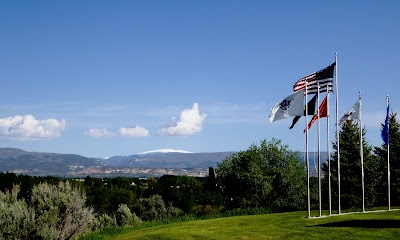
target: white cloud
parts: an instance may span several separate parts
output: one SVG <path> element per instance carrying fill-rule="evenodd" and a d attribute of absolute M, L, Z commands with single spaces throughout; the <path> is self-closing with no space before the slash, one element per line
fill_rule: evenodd
<path fill-rule="evenodd" d="M 90 128 L 85 134 L 92 137 L 99 138 L 107 138 L 112 137 L 116 134 L 112 132 L 111 132 L 104 128 L 102 129 L 94 128 Z"/>
<path fill-rule="evenodd" d="M 137 125 L 134 127 L 122 127 L 118 130 L 118 134 L 121 136 L 132 137 L 142 137 L 149 136 L 149 131 L 146 129 Z"/>
<path fill-rule="evenodd" d="M 85 136 L 86 135 L 97 138 L 109 138 L 117 136 L 134 137 L 144 137 L 149 135 L 149 131 L 146 129 L 142 127 L 136 125 L 135 127 L 121 127 L 118 131 L 117 133 L 109 130 L 105 128 L 91 128 L 85 132 Z"/>
<path fill-rule="evenodd" d="M 4 118 L 0 119 L 0 137 L 12 140 L 26 141 L 27 140 L 50 139 L 55 138 L 60 136 L 60 133 L 64 130 L 66 123 L 64 119 L 60 121 L 55 119 L 37 120 L 34 116 L 30 115 L 21 116 L 17 115 L 13 117 Z"/>
<path fill-rule="evenodd" d="M 201 132 L 202 130 L 203 123 L 207 115 L 202 113 L 200 116 L 199 110 L 198 103 L 194 103 L 192 108 L 183 110 L 180 115 L 180 119 L 172 118 L 171 122 L 161 127 L 161 128 L 158 132 L 159 135 L 166 136 L 183 136 L 190 135 Z"/>

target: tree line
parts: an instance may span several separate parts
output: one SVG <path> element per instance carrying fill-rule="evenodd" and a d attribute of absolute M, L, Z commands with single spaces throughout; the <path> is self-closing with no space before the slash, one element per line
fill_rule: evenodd
<path fill-rule="evenodd" d="M 341 205 L 344 209 L 362 209 L 362 186 L 360 146 L 360 132 L 362 130 L 363 148 L 364 174 L 365 190 L 365 207 L 388 206 L 388 160 L 387 147 L 383 142 L 381 146 L 373 146 L 369 144 L 366 138 L 366 131 L 365 126 L 360 130 L 356 122 L 346 121 L 342 126 L 339 136 L 340 145 Z M 389 119 L 390 123 L 389 128 L 390 143 L 389 148 L 390 173 L 391 205 L 400 206 L 400 127 L 396 113 L 391 113 Z M 337 161 L 338 163 L 337 142 L 333 142 L 333 146 L 334 152 L 331 167 L 332 194 L 333 206 L 338 206 L 338 181 L 337 177 L 338 169 Z M 325 176 L 323 180 L 323 199 L 326 206 L 328 203 L 328 180 Z M 324 163 L 322 169 L 325 175 L 328 176 L 328 165 Z M 383 129 L 384 125 L 383 123 L 380 128 Z"/>
<path fill-rule="evenodd" d="M 150 221 L 192 216 L 203 217 L 209 215 L 217 215 L 232 211 L 244 213 L 258 212 L 275 212 L 305 210 L 307 205 L 305 163 L 299 159 L 299 153 L 291 150 L 278 139 L 263 140 L 258 144 L 253 144 L 245 151 L 241 151 L 227 158 L 215 169 L 210 166 L 208 176 L 203 178 L 195 177 L 166 175 L 159 178 L 144 179 L 123 177 L 105 178 L 86 177 L 83 181 L 54 177 L 39 177 L 0 172 L 0 238 L 11 239 L 41 238 L 46 239 L 69 239 L 88 231 L 108 227 L 140 224 L 144 221 Z M 360 130 L 355 122 L 346 121 L 339 132 L 341 173 L 341 204 L 343 209 L 351 209 L 361 208 L 362 195 L 361 190 Z M 384 144 L 378 147 L 372 147 L 365 138 L 366 128 L 362 128 L 365 179 L 366 207 L 383 206 L 387 203 L 387 148 Z M 390 115 L 390 138 L 391 200 L 393 205 L 400 205 L 400 126 L 394 113 Z M 331 165 L 333 209 L 337 204 L 337 165 L 338 153 L 334 151 Z M 318 202 L 317 182 L 316 178 L 311 178 L 311 192 L 312 202 L 315 209 Z M 323 202 L 326 208 L 328 204 L 328 180 L 325 176 L 323 180 Z M 323 164 L 323 174 L 328 177 L 328 164 Z M 333 149 L 337 150 L 337 143 L 333 142 Z"/>

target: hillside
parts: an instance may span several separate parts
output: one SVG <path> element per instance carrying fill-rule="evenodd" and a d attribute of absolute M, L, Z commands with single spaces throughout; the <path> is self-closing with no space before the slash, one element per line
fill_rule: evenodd
<path fill-rule="evenodd" d="M 111 239 L 115 240 L 156 239 L 174 239 L 178 240 L 197 239 L 372 239 L 397 239 L 400 235 L 400 211 L 386 211 L 382 212 L 377 212 L 360 214 L 349 214 L 322 218 L 306 219 L 306 212 L 296 212 L 272 214 L 234 217 L 222 218 L 167 224 L 151 227 L 121 228 L 90 234 L 84 239 Z"/>
<path fill-rule="evenodd" d="M 207 176 L 209 167 L 217 167 L 217 164 L 237 152 L 190 153 L 182 151 L 177 152 L 165 151 L 164 152 L 150 151 L 144 154 L 135 154 L 127 156 L 116 156 L 105 159 L 90 158 L 74 154 L 44 153 L 40 152 L 30 152 L 15 148 L 0 148 L 0 172 L 13 172 L 18 174 L 39 175 L 52 175 L 61 176 L 82 177 L 90 175 L 100 177 L 130 176 L 133 177 L 147 177 L 152 176 L 159 177 L 167 174 L 174 175 Z M 309 153 L 311 175 L 316 175 L 317 171 L 317 154 Z M 326 162 L 327 156 L 327 152 L 321 152 L 321 161 Z M 305 161 L 305 153 L 300 153 L 300 160 Z"/>
<path fill-rule="evenodd" d="M 89 175 L 99 177 L 114 176 L 129 176 L 133 177 L 146 176 L 146 177 L 153 176 L 159 177 L 166 174 L 177 175 L 205 176 L 208 172 L 208 166 L 216 167 L 218 163 L 235 152 L 204 153 L 166 152 L 167 153 L 152 152 L 145 154 L 138 154 L 127 156 L 116 156 L 106 159 L 89 158 L 74 154 L 43 153 L 37 152 L 29 152 L 15 148 L 0 148 L 0 172 L 13 172 L 18 174 L 39 175 L 74 176 L 80 177 Z"/>
<path fill-rule="evenodd" d="M 106 159 L 101 161 L 106 165 L 109 165 L 117 167 L 124 167 L 147 168 L 155 168 L 153 167 L 162 168 L 207 168 L 211 166 L 216 167 L 218 162 L 222 162 L 225 158 L 235 153 L 236 152 L 224 152 L 202 153 L 192 153 L 170 152 L 165 153 L 159 153 L 139 154 L 127 156 L 117 156 Z"/>
<path fill-rule="evenodd" d="M 18 174 L 41 175 L 57 175 L 62 176 L 69 175 L 69 173 L 89 168 L 98 168 L 102 166 L 100 161 L 97 159 L 84 157 L 79 155 L 71 154 L 44 153 L 34 152 L 29 152 L 14 148 L 0 148 L 0 171 L 3 172 L 10 171 Z"/>

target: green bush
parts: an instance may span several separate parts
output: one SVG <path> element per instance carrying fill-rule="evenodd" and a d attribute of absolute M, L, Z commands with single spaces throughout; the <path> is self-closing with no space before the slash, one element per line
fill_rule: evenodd
<path fill-rule="evenodd" d="M 140 198 L 137 203 L 136 208 L 138 211 L 141 218 L 146 221 L 161 219 L 167 216 L 167 210 L 165 204 L 161 196 L 157 194 L 158 195 L 154 195 L 149 198 Z"/>
<path fill-rule="evenodd" d="M 111 217 L 106 214 L 102 214 L 97 217 L 97 228 L 104 228 L 113 227 L 117 226 L 117 222 L 115 216 Z"/>
<path fill-rule="evenodd" d="M 35 224 L 38 235 L 46 239 L 69 239 L 82 233 L 90 230 L 95 223 L 95 216 L 92 208 L 85 207 L 86 195 L 79 190 L 74 188 L 68 182 L 61 182 L 56 186 L 43 183 L 33 187 L 32 191 L 31 204 L 35 210 Z"/>
<path fill-rule="evenodd" d="M 276 212 L 283 211 L 290 211 L 304 209 L 306 205 L 306 188 L 304 183 L 306 180 L 306 175 L 304 169 L 304 163 L 300 161 L 298 152 L 294 152 L 289 149 L 288 145 L 282 144 L 280 140 L 274 139 L 269 142 L 262 140 L 260 145 L 253 144 L 247 151 L 241 151 L 226 158 L 222 163 L 218 163 L 217 175 L 218 183 L 221 188 L 224 199 L 224 206 L 226 209 L 245 208 L 268 208 L 272 209 Z"/>
<path fill-rule="evenodd" d="M 34 213 L 28 206 L 24 200 L 18 200 L 17 196 L 20 191 L 20 187 L 17 185 L 10 191 L 12 192 L 7 191 L 4 193 L 0 191 L 0 239 L 27 239 L 31 235 L 34 228 Z"/>
<path fill-rule="evenodd" d="M 207 205 L 209 204 L 205 205 L 196 205 L 194 208 L 194 213 L 196 216 L 200 216 L 213 214 L 217 214 L 219 211 L 219 209 L 211 205 Z"/>
<path fill-rule="evenodd" d="M 120 204 L 117 211 L 117 224 L 120 226 L 131 225 L 129 226 L 137 225 L 141 223 L 141 220 L 137 217 L 135 213 L 132 213 L 126 204 Z"/>
<path fill-rule="evenodd" d="M 14 186 L 11 192 L 0 192 L 0 238 L 9 239 L 70 239 L 75 237 L 94 228 L 96 223 L 92 208 L 85 207 L 86 195 L 79 190 L 71 187 L 70 182 L 61 182 L 56 186 L 43 183 L 33 187 L 32 192 L 31 200 L 28 205 L 25 199 L 18 200 L 17 196 L 20 190 L 19 186 Z"/>
<path fill-rule="evenodd" d="M 172 203 L 169 203 L 169 205 L 166 210 L 167 210 L 167 217 L 170 218 L 175 218 L 180 217 L 185 215 L 185 213 L 180 209 L 176 207 L 172 206 Z"/>

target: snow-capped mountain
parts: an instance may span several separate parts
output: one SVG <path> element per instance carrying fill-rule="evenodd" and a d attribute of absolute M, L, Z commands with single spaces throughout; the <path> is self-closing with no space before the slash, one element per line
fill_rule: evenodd
<path fill-rule="evenodd" d="M 193 153 L 188 151 L 183 150 L 179 150 L 167 148 L 164 149 L 154 150 L 153 150 L 140 153 L 139 153 L 140 155 L 149 154 L 166 153 Z"/>
<path fill-rule="evenodd" d="M 116 156 L 105 159 L 102 160 L 103 164 L 110 166 L 119 167 L 134 167 L 138 168 L 149 167 L 172 168 L 207 168 L 211 166 L 216 167 L 218 162 L 222 162 L 226 157 L 231 155 L 236 152 L 224 152 L 202 153 L 194 153 L 182 150 L 166 149 L 156 150 L 148 151 L 137 154 L 126 156 Z"/>

